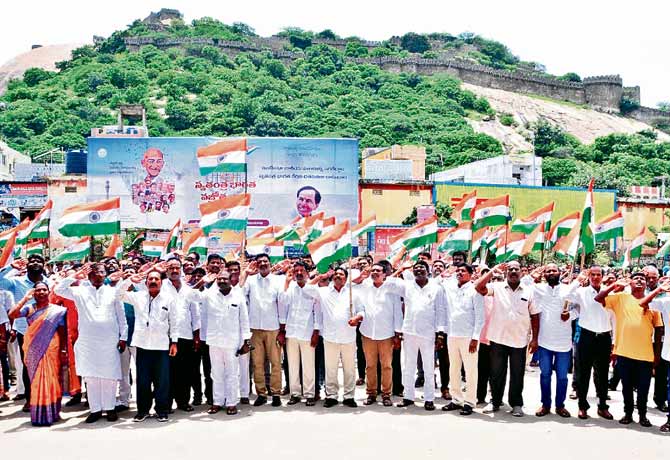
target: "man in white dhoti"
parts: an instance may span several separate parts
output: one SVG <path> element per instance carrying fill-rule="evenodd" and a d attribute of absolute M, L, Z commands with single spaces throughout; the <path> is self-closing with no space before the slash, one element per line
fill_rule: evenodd
<path fill-rule="evenodd" d="M 78 339 L 74 346 L 77 375 L 82 376 L 86 384 L 90 413 L 85 423 L 93 423 L 100 419 L 104 410 L 108 421 L 116 421 L 118 417 L 115 410 L 117 382 L 121 377 L 120 353 L 125 350 L 127 337 L 127 326 L 123 306 L 117 297 L 115 288 L 104 285 L 106 271 L 103 264 L 98 263 L 86 266 L 71 277 L 64 278 L 55 288 L 55 293 L 64 298 L 74 301 L 78 314 Z"/>

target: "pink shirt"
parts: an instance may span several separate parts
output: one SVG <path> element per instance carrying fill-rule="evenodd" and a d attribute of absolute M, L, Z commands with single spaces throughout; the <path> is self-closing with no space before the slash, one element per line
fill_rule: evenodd
<path fill-rule="evenodd" d="M 515 291 L 505 282 L 490 283 L 487 294 L 492 297 L 492 306 L 487 335 L 489 341 L 515 348 L 527 347 L 530 327 L 530 315 L 539 314 L 540 310 L 534 305 L 532 297 L 532 289 L 520 284 Z"/>

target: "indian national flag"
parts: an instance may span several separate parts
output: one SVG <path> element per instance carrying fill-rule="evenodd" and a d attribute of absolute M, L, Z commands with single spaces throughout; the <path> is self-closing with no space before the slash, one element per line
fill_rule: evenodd
<path fill-rule="evenodd" d="M 482 228 L 472 232 L 472 238 L 471 251 L 473 255 L 477 254 L 482 248 L 486 246 L 486 239 L 490 230 L 486 227 Z"/>
<path fill-rule="evenodd" d="M 402 245 L 408 250 L 426 246 L 436 242 L 437 240 L 437 216 L 433 216 L 423 222 L 414 226 L 401 234 L 397 240 L 398 242 L 402 241 Z"/>
<path fill-rule="evenodd" d="M 584 208 L 580 225 L 581 232 L 580 235 L 580 241 L 585 254 L 588 254 L 594 251 L 595 246 L 594 229 L 594 209 L 593 190 L 595 179 L 591 178 L 586 195 Z"/>
<path fill-rule="evenodd" d="M 64 236 L 70 237 L 83 236 L 111 235 L 120 233 L 120 218 L 119 214 L 120 198 L 114 198 L 114 199 L 99 201 L 81 205 L 77 205 L 66 209 L 61 216 L 59 232 Z"/>
<path fill-rule="evenodd" d="M 200 211 L 201 215 L 200 226 L 206 235 L 215 230 L 229 230 L 237 232 L 241 232 L 246 230 L 250 203 L 250 194 L 239 194 L 229 196 L 213 201 L 200 204 Z"/>
<path fill-rule="evenodd" d="M 170 252 L 173 249 L 180 249 L 181 243 L 182 232 L 182 228 L 181 219 L 178 220 L 173 227 L 170 232 L 167 239 L 167 243 L 166 252 Z"/>
<path fill-rule="evenodd" d="M 3 248 L 8 242 L 12 236 L 15 232 L 15 228 L 10 228 L 0 233 L 0 248 Z"/>
<path fill-rule="evenodd" d="M 274 237 L 279 234 L 283 227 L 281 226 L 268 226 L 250 237 L 250 238 L 273 237 Z"/>
<path fill-rule="evenodd" d="M 244 173 L 246 170 L 246 163 L 247 143 L 246 139 L 226 139 L 208 146 L 197 149 L 197 159 L 201 176 L 205 176 L 212 173 Z"/>
<path fill-rule="evenodd" d="M 487 200 L 480 203 L 474 208 L 473 215 L 473 230 L 489 226 L 505 225 L 509 218 L 509 195 L 505 195 Z"/>
<path fill-rule="evenodd" d="M 472 234 L 471 221 L 467 221 L 459 224 L 455 227 L 440 233 L 438 231 L 437 246 L 437 251 L 450 254 L 456 251 L 463 251 L 467 252 L 470 248 L 470 243 L 472 239 Z"/>
<path fill-rule="evenodd" d="M 504 243 L 504 241 L 506 230 L 506 226 L 500 226 L 497 230 L 489 232 L 486 238 L 485 243 L 485 247 L 489 249 L 492 253 L 496 253 L 498 249 L 498 245 L 497 244 L 499 241 Z"/>
<path fill-rule="evenodd" d="M 202 256 L 206 256 L 208 252 L 207 239 L 203 232 L 201 228 L 197 228 L 192 231 L 188 236 L 184 238 L 183 251 L 186 255 L 190 253 L 196 253 Z"/>
<path fill-rule="evenodd" d="M 350 258 L 352 254 L 352 250 L 350 228 L 348 220 L 336 225 L 332 231 L 323 235 L 314 241 L 308 244 L 308 249 L 313 261 L 316 266 L 319 273 L 325 273 L 333 263 L 341 260 Z"/>
<path fill-rule="evenodd" d="M 35 217 L 30 227 L 30 231 L 28 235 L 28 239 L 45 239 L 49 238 L 49 226 L 52 210 L 52 201 L 49 199 L 42 209 Z"/>
<path fill-rule="evenodd" d="M 477 197 L 477 193 L 476 189 L 471 192 L 463 195 L 458 203 L 454 207 L 453 213 L 452 215 L 460 222 L 470 221 L 472 217 L 472 212 L 476 205 Z"/>
<path fill-rule="evenodd" d="M 90 252 L 90 237 L 87 236 L 82 238 L 75 243 L 70 245 L 63 251 L 54 258 L 53 257 L 52 261 L 79 261 L 84 259 L 89 256 Z"/>
<path fill-rule="evenodd" d="M 553 247 L 559 239 L 568 235 L 574 227 L 579 227 L 580 217 L 580 212 L 574 212 L 560 219 L 554 224 L 550 230 L 548 239 L 549 243 L 549 247 Z"/>
<path fill-rule="evenodd" d="M 35 254 L 39 255 L 43 255 L 44 248 L 44 244 L 40 241 L 37 241 L 33 242 L 27 243 L 26 248 L 25 246 L 26 252 L 26 256 L 29 256 Z"/>
<path fill-rule="evenodd" d="M 669 255 L 670 255 L 670 239 L 669 239 L 665 241 L 663 245 L 659 248 L 655 257 L 658 259 L 664 258 Z"/>
<path fill-rule="evenodd" d="M 16 228 L 17 234 L 16 244 L 20 246 L 25 246 L 28 240 L 28 236 L 30 232 L 31 223 L 29 218 L 25 218 Z"/>
<path fill-rule="evenodd" d="M 7 241 L 2 250 L 2 254 L 0 256 L 0 268 L 4 268 L 10 265 L 14 261 L 15 257 L 14 253 L 15 251 L 16 237 L 16 233 L 13 228 Z"/>
<path fill-rule="evenodd" d="M 532 233 L 536 228 L 538 224 L 543 224 L 545 232 L 549 231 L 551 226 L 552 215 L 555 203 L 551 201 L 551 203 L 535 211 L 526 217 L 517 219 L 513 223 L 511 229 L 512 232 L 516 232 L 528 234 Z"/>
<path fill-rule="evenodd" d="M 576 225 L 565 235 L 559 238 L 556 243 L 553 247 L 555 253 L 564 257 L 568 257 L 574 260 L 577 254 L 579 243 L 580 226 Z"/>
<path fill-rule="evenodd" d="M 121 259 L 123 250 L 123 244 L 119 235 L 115 233 L 112 237 L 110 244 L 104 253 L 104 257 L 113 257 L 119 260 Z"/>
<path fill-rule="evenodd" d="M 142 244 L 142 252 L 145 256 L 155 258 L 161 258 L 165 252 L 166 242 L 160 241 L 144 241 Z"/>
<path fill-rule="evenodd" d="M 597 223 L 595 227 L 595 242 L 597 243 L 611 240 L 619 237 L 623 237 L 624 229 L 624 219 L 621 210 L 619 210 Z"/>
<path fill-rule="evenodd" d="M 246 251 L 251 256 L 257 256 L 263 254 L 268 255 L 272 264 L 275 264 L 284 259 L 284 245 L 282 241 L 278 241 L 271 237 L 266 237 L 264 238 L 249 238 L 246 243 Z"/>
<path fill-rule="evenodd" d="M 630 243 L 625 253 L 623 266 L 621 267 L 626 268 L 630 266 L 633 259 L 640 258 L 642 254 L 642 250 L 644 246 L 646 240 L 645 235 L 645 227 L 643 227 L 639 233 L 633 239 Z"/>
<path fill-rule="evenodd" d="M 351 228 L 352 242 L 353 245 L 358 245 L 358 241 L 357 241 L 360 236 L 368 233 L 372 233 L 376 231 L 376 215 L 374 214 L 364 219 L 357 225 Z"/>
<path fill-rule="evenodd" d="M 300 237 L 300 240 L 304 243 L 308 241 L 312 241 L 320 236 L 323 232 L 325 213 L 324 212 L 320 212 L 310 216 L 306 216 L 302 221 L 302 226 L 297 230 Z"/>
<path fill-rule="evenodd" d="M 521 255 L 523 256 L 528 254 L 533 251 L 542 251 L 545 246 L 545 238 L 546 234 L 544 230 L 545 226 L 541 223 L 535 226 L 537 227 L 527 236 L 524 248 Z"/>
<path fill-rule="evenodd" d="M 526 240 L 528 236 L 522 233 L 513 233 L 509 231 L 502 237 L 498 239 L 495 244 L 496 248 L 495 255 L 496 253 L 496 262 L 500 263 L 508 260 L 512 260 L 521 257 Z"/>
<path fill-rule="evenodd" d="M 404 258 L 406 254 L 406 250 L 404 246 L 401 246 L 395 250 L 391 250 L 393 251 L 388 255 L 386 260 L 390 262 L 393 267 L 396 267 Z"/>
<path fill-rule="evenodd" d="M 292 220 L 290 224 L 282 227 L 275 235 L 277 240 L 288 241 L 299 240 L 300 236 L 296 230 L 302 227 L 306 219 L 305 217 L 297 217 Z"/>

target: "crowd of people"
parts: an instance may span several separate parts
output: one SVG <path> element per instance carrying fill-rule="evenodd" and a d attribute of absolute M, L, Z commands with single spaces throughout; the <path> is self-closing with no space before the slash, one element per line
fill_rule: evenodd
<path fill-rule="evenodd" d="M 208 414 L 237 414 L 239 405 L 314 405 L 322 399 L 324 408 L 340 405 L 356 408 L 355 387 L 365 385 L 367 395 L 361 404 L 391 406 L 406 408 L 417 404 L 416 388 L 423 388 L 423 408 L 429 412 L 435 410 L 437 376 L 443 411 L 454 411 L 466 417 L 478 408 L 489 414 L 501 411 L 506 387 L 512 416 L 524 416 L 523 388 L 527 362 L 540 368 L 541 405 L 534 414 L 540 418 L 553 411 L 562 418 L 572 417 L 565 404 L 568 397 L 578 400 L 578 419 L 589 419 L 588 393 L 592 374 L 598 402 L 597 416 L 612 421 L 607 394 L 621 382 L 624 408 L 619 424 L 632 424 L 635 408 L 640 426 L 651 427 L 647 414 L 649 392 L 657 408 L 667 413 L 670 396 L 670 341 L 663 341 L 663 325 L 670 320 L 670 283 L 652 264 L 628 275 L 595 265 L 576 272 L 568 265 L 522 266 L 517 260 L 491 267 L 468 264 L 462 251 L 434 261 L 427 252 L 394 268 L 389 261 L 361 256 L 320 275 L 309 258 L 287 259 L 273 265 L 265 254 L 250 261 L 227 260 L 214 253 L 201 262 L 200 255 L 175 253 L 164 261 L 148 261 L 139 256 L 82 264 L 47 263 L 39 254 L 20 259 L 0 271 L 0 402 L 22 401 L 33 425 L 48 426 L 60 420 L 62 395 L 69 394 L 66 406 L 89 405 L 86 423 L 118 420 L 118 413 L 129 410 L 133 385 L 137 410 L 133 420 L 141 423 L 153 412 L 159 422 L 167 421 L 173 410 L 191 412 L 205 402 Z M 670 419 L 660 430 L 670 432 Z M 250 401 L 252 381 L 256 399 Z"/>

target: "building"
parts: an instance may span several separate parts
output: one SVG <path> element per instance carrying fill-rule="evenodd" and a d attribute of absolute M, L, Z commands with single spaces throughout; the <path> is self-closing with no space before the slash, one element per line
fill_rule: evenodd
<path fill-rule="evenodd" d="M 404 219 L 408 217 L 416 207 L 423 205 L 429 205 L 433 203 L 433 188 L 432 183 L 425 181 L 385 181 L 360 179 L 359 184 L 359 221 L 372 214 L 376 215 L 376 225 L 401 225 Z"/>
<path fill-rule="evenodd" d="M 376 148 L 365 148 L 362 153 L 361 175 L 362 179 L 379 180 L 421 181 L 425 180 L 425 168 L 426 154 L 425 147 L 410 145 L 394 145 L 390 147 Z"/>
<path fill-rule="evenodd" d="M 14 180 L 15 176 L 16 165 L 24 163 L 27 164 L 31 163 L 31 158 L 11 148 L 4 142 L 0 141 L 0 181 L 10 181 Z"/>
<path fill-rule="evenodd" d="M 436 182 L 461 182 L 475 184 L 522 185 L 531 186 L 542 186 L 542 158 L 528 154 L 509 154 L 495 157 L 470 163 L 457 167 L 431 174 L 430 179 Z"/>
<path fill-rule="evenodd" d="M 667 232 L 670 228 L 670 200 L 661 198 L 621 197 L 618 200 L 618 205 L 622 212 L 624 219 L 624 240 L 628 241 L 635 237 L 644 225 L 646 228 L 653 227 L 656 232 Z"/>

